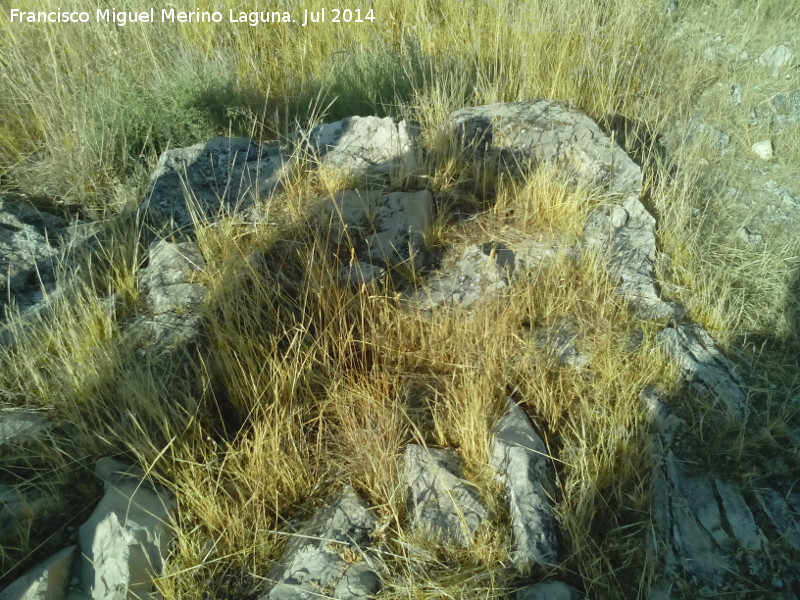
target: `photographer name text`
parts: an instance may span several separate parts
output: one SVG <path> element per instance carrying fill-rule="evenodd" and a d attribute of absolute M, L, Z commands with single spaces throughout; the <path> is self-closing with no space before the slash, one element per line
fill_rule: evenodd
<path fill-rule="evenodd" d="M 230 23 L 255 27 L 264 24 L 276 24 L 295 23 L 303 27 L 325 23 L 339 24 L 358 23 L 371 23 L 375 21 L 374 9 L 324 8 L 313 10 L 304 9 L 302 14 L 293 14 L 288 11 L 249 11 L 229 10 L 227 14 L 219 11 L 183 11 L 173 8 L 151 9 L 142 11 L 120 11 L 108 8 L 91 11 L 25 11 L 12 8 L 9 13 L 10 23 L 85 23 L 92 22 L 112 24 L 122 27 L 132 23 L 153 23 L 157 22 L 190 24 L 209 23 Z"/>

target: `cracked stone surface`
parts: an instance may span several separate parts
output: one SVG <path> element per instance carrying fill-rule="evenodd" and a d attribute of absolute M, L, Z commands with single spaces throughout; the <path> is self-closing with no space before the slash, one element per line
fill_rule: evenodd
<path fill-rule="evenodd" d="M 76 555 L 77 547 L 73 545 L 63 549 L 34 567 L 24 575 L 0 592 L 0 600 L 60 600 L 66 597 L 71 571 Z"/>
<path fill-rule="evenodd" d="M 417 141 L 422 130 L 416 125 L 405 121 L 397 122 L 391 118 L 366 117 L 352 116 L 336 122 L 319 125 L 307 133 L 300 132 L 300 139 L 305 138 L 307 150 L 314 160 L 321 165 L 327 165 L 350 172 L 373 174 L 386 174 L 396 171 L 410 172 L 417 168 Z"/>
<path fill-rule="evenodd" d="M 791 558 L 773 556 L 770 549 L 776 543 L 785 543 L 796 552 L 800 550 L 800 522 L 781 493 L 774 489 L 761 489 L 748 494 L 735 482 L 693 470 L 689 466 L 692 461 L 682 457 L 687 453 L 676 440 L 685 423 L 673 415 L 655 394 L 643 394 L 645 410 L 658 431 L 658 440 L 653 449 L 653 516 L 656 534 L 651 540 L 652 549 L 662 558 L 662 572 L 652 587 L 650 597 L 654 599 L 683 598 L 676 590 L 682 588 L 682 581 L 688 582 L 700 597 L 714 597 L 721 592 L 738 597 L 759 584 L 770 598 L 793 598 L 787 591 L 800 582 Z"/>
<path fill-rule="evenodd" d="M 145 299 L 149 314 L 140 316 L 126 324 L 123 334 L 140 344 L 145 343 L 150 351 L 156 354 L 177 348 L 187 347 L 197 340 L 201 332 L 202 316 L 198 310 L 207 295 L 204 286 L 194 281 L 195 273 L 206 265 L 198 246 L 193 242 L 174 243 L 161 240 L 149 245 L 149 265 L 139 272 L 139 288 Z"/>
<path fill-rule="evenodd" d="M 711 392 L 730 416 L 740 421 L 745 420 L 750 412 L 743 386 L 732 362 L 719 351 L 710 335 L 701 326 L 694 324 L 681 324 L 666 328 L 657 335 L 660 345 L 681 367 L 684 379 L 697 389 Z"/>
<path fill-rule="evenodd" d="M 105 476 L 104 484 L 105 494 L 89 518 L 79 529 L 81 557 L 81 579 L 85 590 L 93 600 L 127 600 L 138 597 L 148 597 L 153 589 L 153 578 L 160 574 L 172 535 L 170 521 L 175 510 L 174 499 L 166 492 L 135 476 L 136 470 L 115 461 L 104 461 L 98 467 L 99 474 Z"/>
<path fill-rule="evenodd" d="M 642 189 L 642 176 L 640 168 L 602 132 L 596 123 L 583 113 L 551 100 L 487 105 L 462 109 L 450 115 L 447 126 L 455 142 L 469 153 L 475 153 L 491 164 L 499 164 L 513 173 L 522 174 L 542 164 L 560 166 L 576 180 L 606 190 L 607 200 L 605 206 L 592 212 L 585 227 L 584 236 L 587 246 L 606 256 L 609 271 L 617 283 L 617 291 L 640 313 L 649 317 L 668 317 L 674 315 L 676 308 L 661 300 L 654 279 L 653 263 L 656 251 L 655 220 L 639 200 Z"/>
<path fill-rule="evenodd" d="M 369 598 L 380 590 L 380 578 L 374 568 L 370 566 L 368 552 L 371 545 L 370 537 L 377 524 L 377 518 L 353 489 L 348 487 L 337 500 L 317 513 L 299 535 L 290 541 L 279 564 L 267 578 L 275 584 L 262 596 L 262 600 L 310 600 L 322 597 L 332 597 L 344 600 L 357 600 Z"/>
<path fill-rule="evenodd" d="M 409 492 L 409 501 L 412 526 L 424 535 L 445 544 L 450 543 L 466 546 L 472 541 L 479 526 L 489 514 L 480 502 L 473 486 L 459 476 L 456 452 L 449 450 L 430 449 L 414 444 L 408 444 L 405 454 L 405 477 Z"/>
<path fill-rule="evenodd" d="M 509 401 L 508 411 L 495 425 L 491 446 L 490 464 L 494 470 L 498 479 L 504 483 L 510 509 L 514 542 L 513 560 L 520 571 L 527 574 L 534 566 L 553 566 L 557 561 L 558 547 L 550 499 L 553 493 L 554 476 L 545 446 L 522 409 Z"/>
<path fill-rule="evenodd" d="M 433 197 L 429 191 L 385 193 L 365 190 L 345 190 L 334 195 L 332 199 L 321 202 L 317 223 L 330 231 L 331 244 L 339 254 L 348 255 L 352 248 L 362 263 L 374 266 L 372 270 L 360 269 L 362 275 L 380 275 L 379 268 L 390 267 L 410 260 L 418 268 L 422 266 L 424 254 L 424 234 L 433 222 Z"/>
<path fill-rule="evenodd" d="M 214 219 L 220 216 L 249 208 L 257 198 L 262 198 L 276 193 L 287 174 L 288 157 L 280 148 L 258 144 L 246 138 L 215 137 L 207 142 L 164 152 L 151 176 L 141 211 L 157 224 L 165 226 L 168 231 L 190 231 L 193 226 L 193 213 L 201 219 Z"/>

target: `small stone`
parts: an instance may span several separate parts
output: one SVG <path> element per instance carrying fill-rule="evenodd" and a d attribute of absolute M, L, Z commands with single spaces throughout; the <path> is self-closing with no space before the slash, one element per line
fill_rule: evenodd
<path fill-rule="evenodd" d="M 738 237 L 744 241 L 750 244 L 755 245 L 759 245 L 763 244 L 764 240 L 763 235 L 757 232 L 751 230 L 743 225 L 738 231 Z"/>
<path fill-rule="evenodd" d="M 776 76 L 781 69 L 791 65 L 794 60 L 794 52 L 788 47 L 783 44 L 769 47 L 757 60 L 757 64 L 773 69 L 773 76 Z"/>
<path fill-rule="evenodd" d="M 731 101 L 734 106 L 740 106 L 742 102 L 743 96 L 743 87 L 740 83 L 735 83 L 731 85 Z"/>
<path fill-rule="evenodd" d="M 752 145 L 751 149 L 757 156 L 763 160 L 768 160 L 773 158 L 773 145 L 771 140 L 765 140 L 756 143 Z"/>

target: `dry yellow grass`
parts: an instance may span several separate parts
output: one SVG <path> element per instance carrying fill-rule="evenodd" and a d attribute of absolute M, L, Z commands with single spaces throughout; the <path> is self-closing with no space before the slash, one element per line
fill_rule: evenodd
<path fill-rule="evenodd" d="M 645 589 L 651 566 L 645 563 L 649 497 L 648 427 L 636 395 L 647 384 L 675 385 L 676 373 L 654 346 L 655 326 L 636 321 L 622 304 L 598 259 L 586 257 L 577 264 L 565 257 L 528 273 L 471 312 L 456 309 L 427 315 L 409 310 L 389 284 L 353 291 L 339 286 L 335 264 L 326 254 L 327 234 L 310 215 L 314 203 L 354 183 L 339 173 L 303 171 L 263 207 L 271 222 L 251 231 L 232 221 L 198 227 L 198 240 L 206 257 L 208 348 L 191 363 L 138 360 L 118 340 L 118 320 L 97 295 L 118 291 L 123 313 L 135 311 L 140 232 L 128 209 L 140 195 L 158 151 L 228 132 L 278 140 L 299 126 L 360 112 L 414 118 L 426 128 L 427 185 L 436 196 L 439 215 L 425 242 L 456 254 L 469 235 L 500 241 L 512 234 L 577 239 L 596 192 L 572 188 L 545 170 L 516 183 L 462 163 L 435 132 L 450 111 L 471 104 L 539 98 L 565 99 L 598 120 L 615 114 L 649 125 L 651 135 L 685 112 L 715 71 L 681 40 L 663 41 L 672 23 L 661 14 L 661 0 L 643 2 L 376 1 L 374 25 L 338 27 L 129 26 L 23 27 L 0 21 L 0 175 L 6 188 L 105 218 L 112 233 L 73 279 L 74 293 L 34 330 L 17 330 L 15 350 L 0 356 L 0 402 L 52 407 L 60 426 L 50 446 L 34 458 L 0 456 L 0 473 L 47 482 L 85 478 L 98 456 L 117 453 L 137 460 L 178 496 L 179 508 L 175 542 L 158 585 L 165 598 L 234 598 L 249 595 L 268 573 L 291 532 L 341 484 L 353 484 L 380 515 L 385 599 L 502 598 L 516 585 L 509 561 L 510 532 L 499 489 L 486 468 L 492 426 L 509 396 L 524 406 L 546 438 L 555 465 L 563 577 L 596 598 L 630 598 L 633 589 Z M 714 222 L 693 220 L 693 207 L 703 200 L 701 147 L 687 147 L 669 163 L 647 160 L 648 201 L 659 216 L 660 278 L 725 347 L 745 353 L 741 339 L 771 331 L 782 339 L 797 331 L 796 300 L 786 274 L 797 270 L 798 246 L 787 242 L 745 261 L 742 251 L 709 235 Z M 435 548 L 407 529 L 401 474 L 403 447 L 410 441 L 458 448 L 466 473 L 494 514 L 467 549 Z M 749 18 L 730 19 L 726 5 L 710 2 L 684 16 L 717 24 L 730 37 L 779 33 L 793 10 L 781 2 L 760 3 Z M 555 324 L 564 316 L 574 320 L 582 347 L 592 356 L 591 368 L 565 368 L 545 349 L 532 342 L 532 329 Z M 43 556 L 43 532 L 21 534 L 18 547 L 0 550 L 0 580 Z M 780 439 L 797 409 L 768 391 L 763 425 Z M 791 356 L 751 352 L 751 370 L 777 373 L 793 389 Z M 70 496 L 71 507 L 89 508 L 100 487 L 88 485 Z M 720 111 L 727 130 L 749 141 L 747 125 Z M 453 227 L 454 213 L 465 207 L 480 214 L 473 221 Z M 322 6 L 290 1 L 287 10 Z"/>

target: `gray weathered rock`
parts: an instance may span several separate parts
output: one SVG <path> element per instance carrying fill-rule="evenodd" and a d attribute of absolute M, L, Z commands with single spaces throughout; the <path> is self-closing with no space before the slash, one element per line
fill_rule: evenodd
<path fill-rule="evenodd" d="M 307 149 L 312 158 L 321 165 L 327 165 L 352 173 L 385 174 L 396 172 L 410 173 L 417 168 L 417 141 L 421 132 L 418 126 L 405 121 L 395 122 L 392 118 L 364 117 L 353 116 L 333 123 L 319 125 L 307 133 L 301 131 L 299 136 L 306 141 Z"/>
<path fill-rule="evenodd" d="M 577 600 L 579 596 L 578 592 L 563 582 L 551 582 L 541 583 L 517 591 L 516 596 L 516 600 Z"/>
<path fill-rule="evenodd" d="M 488 242 L 465 248 L 460 258 L 453 265 L 448 265 L 427 277 L 423 286 L 409 295 L 424 309 L 447 306 L 458 305 L 464 308 L 471 308 L 482 298 L 491 296 L 493 292 L 500 290 L 508 286 L 516 274 L 541 265 L 564 254 L 573 259 L 579 258 L 579 253 L 575 248 L 562 247 L 555 243 L 549 243 L 531 239 L 522 239 L 513 243 L 497 242 Z"/>
<path fill-rule="evenodd" d="M 553 475 L 545 445 L 536 432 L 522 409 L 509 401 L 509 411 L 496 424 L 492 440 L 490 463 L 498 479 L 504 483 L 511 516 L 515 548 L 513 558 L 518 569 L 526 574 L 535 566 L 553 566 L 557 560 L 557 540 L 555 532 L 555 524 L 550 504 L 553 491 Z"/>
<path fill-rule="evenodd" d="M 481 246 L 472 246 L 465 249 L 461 257 L 454 265 L 428 277 L 421 289 L 414 291 L 412 295 L 424 309 L 457 304 L 464 308 L 471 308 L 481 298 L 507 286 L 509 277 L 514 267 L 514 254 L 507 250 L 502 251 L 499 256 L 491 257 L 492 252 Z M 509 253 L 511 261 L 506 261 L 503 253 Z"/>
<path fill-rule="evenodd" d="M 650 317 L 671 316 L 675 309 L 661 300 L 654 282 L 653 262 L 655 257 L 655 221 L 639 200 L 642 187 L 641 170 L 622 149 L 615 145 L 589 117 L 558 102 L 538 101 L 520 103 L 498 104 L 463 109 L 451 114 L 447 125 L 456 143 L 469 152 L 477 154 L 490 164 L 498 164 L 512 172 L 521 174 L 540 164 L 559 165 L 577 181 L 606 189 L 608 205 L 593 212 L 587 222 L 584 237 L 589 248 L 597 249 L 606 256 L 610 273 L 618 284 L 618 290 L 635 309 Z"/>
<path fill-rule="evenodd" d="M 168 493 L 133 475 L 135 471 L 119 463 L 110 463 L 106 461 L 97 468 L 105 477 L 105 494 L 91 516 L 79 529 L 81 556 L 81 577 L 83 585 L 93 600 L 131 600 L 148 597 L 153 587 L 153 578 L 161 572 L 169 543 L 172 535 L 170 521 L 174 511 L 174 501 Z"/>
<path fill-rule="evenodd" d="M 356 289 L 368 283 L 381 280 L 386 272 L 384 268 L 360 261 L 357 261 L 349 265 L 340 268 L 338 274 L 338 278 L 341 285 L 347 285 Z"/>
<path fill-rule="evenodd" d="M 732 362 L 719 351 L 710 335 L 701 326 L 694 324 L 681 324 L 666 328 L 657 335 L 660 345 L 682 368 L 684 380 L 699 389 L 711 392 L 731 417 L 740 420 L 746 419 L 749 413 L 746 395 Z"/>
<path fill-rule="evenodd" d="M 23 409 L 0 409 L 0 447 L 7 444 L 12 444 L 19 443 L 25 440 L 35 438 L 47 430 L 48 424 L 41 412 L 37 412 Z"/>
<path fill-rule="evenodd" d="M 377 518 L 353 489 L 348 487 L 334 503 L 318 512 L 305 529 L 289 542 L 283 558 L 268 578 L 274 585 L 262 598 L 266 600 L 310 600 L 322 597 L 331 597 L 344 600 L 363 600 L 376 594 L 380 588 L 380 577 L 365 559 L 371 543 L 370 537 L 377 523 Z M 362 560 L 354 563 L 354 556 Z"/>
<path fill-rule="evenodd" d="M 767 527 L 777 531 L 783 542 L 800 552 L 800 524 L 792 516 L 784 496 L 775 490 L 760 490 L 755 493 L 755 502 L 747 500 L 745 495 L 736 483 L 689 470 L 691 461 L 680 458 L 677 435 L 685 423 L 669 412 L 653 391 L 642 394 L 646 412 L 659 431 L 658 441 L 653 449 L 653 516 L 656 534 L 651 540 L 653 551 L 664 560 L 650 592 L 650 597 L 659 600 L 672 598 L 670 590 L 682 580 L 689 583 L 700 597 L 711 597 L 722 592 L 745 597 L 753 589 L 763 589 L 765 594 L 778 598 L 790 597 L 779 591 L 784 585 L 781 578 L 794 581 L 796 559 L 787 558 L 786 552 L 773 552 L 775 540 L 767 536 Z"/>
<path fill-rule="evenodd" d="M 203 219 L 211 219 L 250 207 L 255 199 L 263 198 L 275 193 L 288 172 L 288 157 L 280 148 L 258 144 L 246 138 L 216 137 L 203 144 L 169 150 L 161 155 L 156 170 L 152 173 L 141 212 L 159 225 L 165 225 L 168 232 L 192 229 L 194 216 Z"/>
<path fill-rule="evenodd" d="M 729 482 L 725 482 L 717 478 L 714 482 L 717 493 L 719 497 L 726 520 L 733 535 L 741 548 L 750 553 L 755 553 L 765 551 L 767 541 L 762 531 L 756 524 L 752 512 L 745 501 L 738 486 Z"/>
<path fill-rule="evenodd" d="M 61 600 L 66 598 L 71 569 L 76 555 L 76 546 L 69 546 L 40 563 L 34 567 L 0 593 L 0 600 Z"/>
<path fill-rule="evenodd" d="M 322 226 L 330 229 L 333 244 L 354 248 L 362 261 L 369 264 L 392 266 L 411 259 L 417 268 L 422 266 L 425 233 L 433 221 L 433 197 L 429 191 L 388 193 L 354 190 L 344 190 L 322 204 L 318 220 Z"/>
<path fill-rule="evenodd" d="M 473 486 L 458 476 L 457 455 L 451 450 L 430 449 L 414 444 L 408 444 L 405 454 L 405 477 L 409 492 L 409 501 L 412 525 L 424 535 L 445 544 L 450 543 L 468 545 L 472 540 L 478 528 L 489 513 L 480 503 Z"/>
<path fill-rule="evenodd" d="M 38 303 L 42 290 L 53 291 L 55 284 L 55 274 L 59 253 L 57 249 L 58 238 L 64 223 L 57 217 L 38 210 L 22 201 L 16 202 L 7 201 L 0 196 L 0 319 L 5 318 L 5 307 L 11 301 L 22 310 Z"/>
<path fill-rule="evenodd" d="M 161 240 L 149 245 L 149 265 L 139 272 L 139 288 L 145 299 L 150 315 L 138 317 L 125 325 L 124 334 L 137 343 L 144 344 L 155 354 L 177 348 L 183 348 L 195 342 L 200 335 L 202 320 L 199 308 L 206 296 L 206 290 L 204 286 L 194 281 L 196 272 L 206 265 L 196 244 L 192 242 L 174 243 Z"/>
<path fill-rule="evenodd" d="M 751 147 L 752 151 L 760 158 L 763 160 L 769 160 L 773 158 L 774 154 L 772 141 L 768 139 L 753 144 Z"/>
<path fill-rule="evenodd" d="M 787 46 L 782 44 L 770 47 L 759 56 L 756 60 L 756 64 L 772 69 L 773 77 L 779 75 L 782 69 L 792 65 L 795 58 L 794 52 Z"/>
<path fill-rule="evenodd" d="M 800 553 L 800 515 L 795 507 L 795 515 L 787 503 L 786 498 L 774 489 L 757 491 L 756 497 L 758 505 L 764 513 L 771 524 L 778 533 L 781 540 L 795 551 Z"/>
<path fill-rule="evenodd" d="M 552 326 L 541 329 L 536 332 L 535 340 L 538 345 L 550 348 L 558 362 L 563 365 L 575 368 L 584 368 L 590 363 L 590 356 L 580 350 L 576 323 L 572 320 L 564 318 L 555 322 Z"/>

